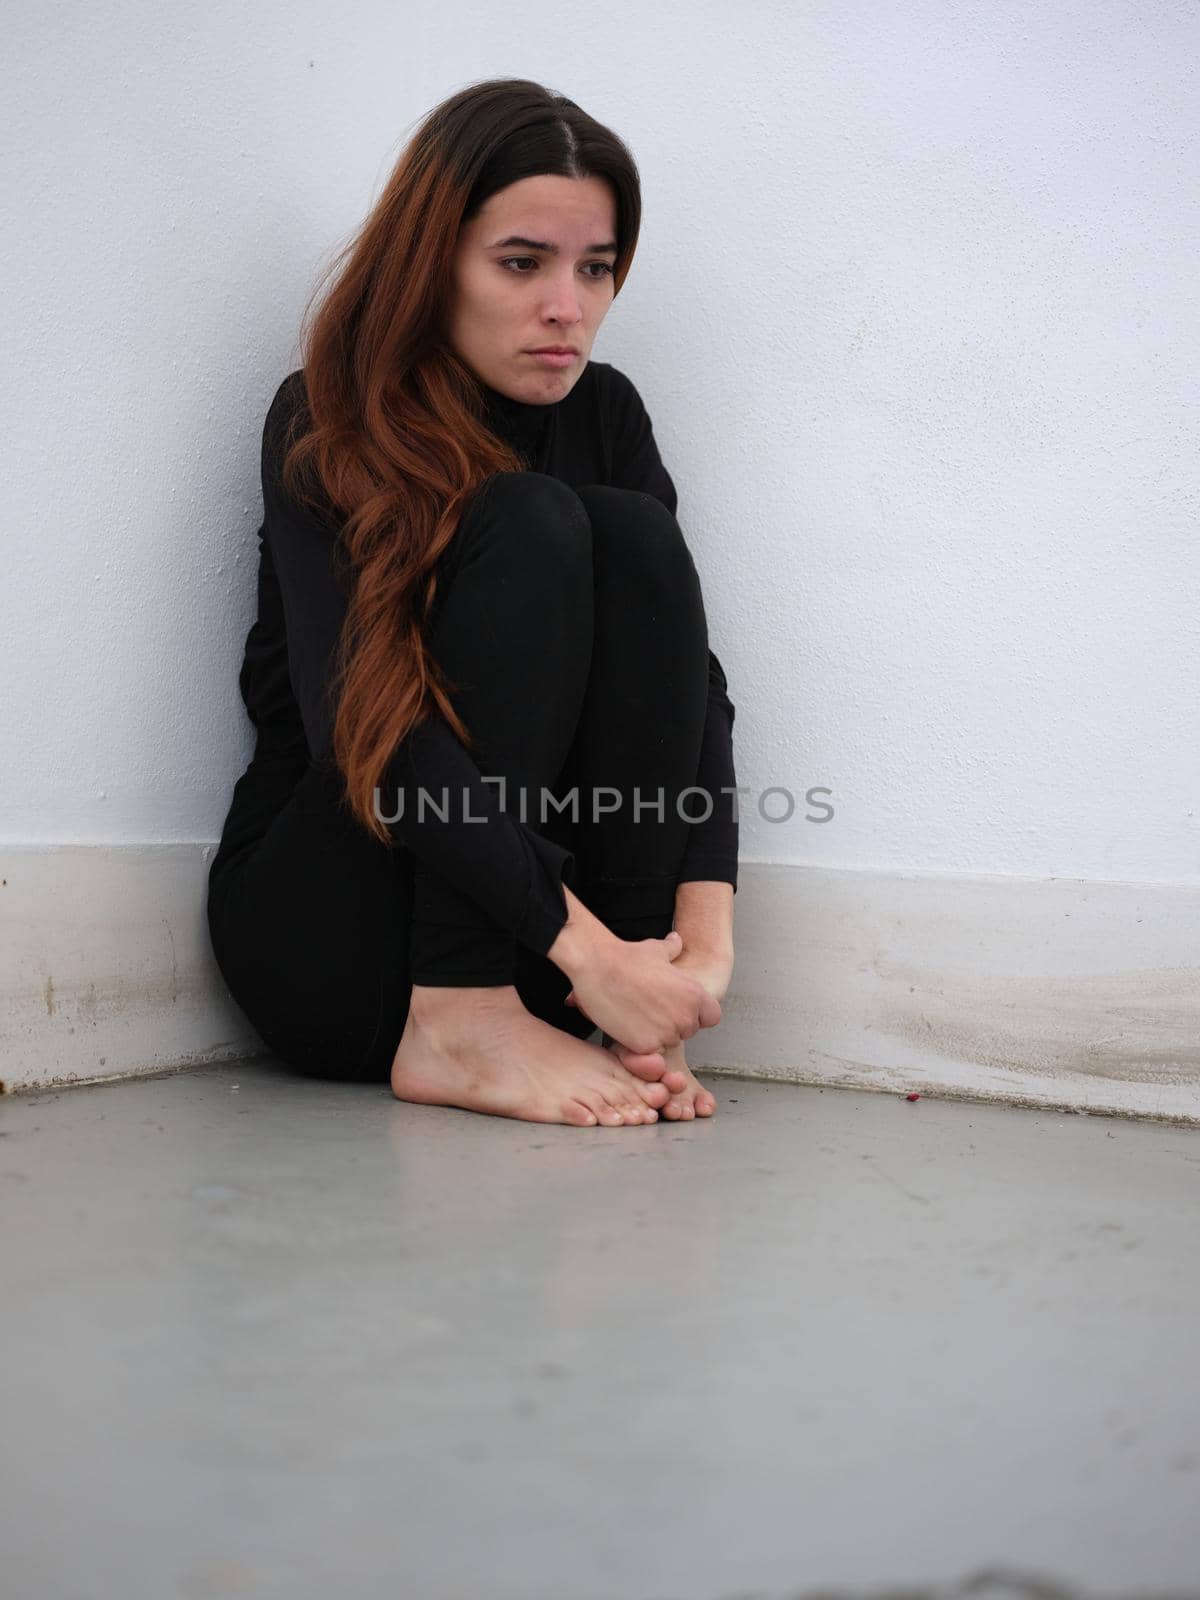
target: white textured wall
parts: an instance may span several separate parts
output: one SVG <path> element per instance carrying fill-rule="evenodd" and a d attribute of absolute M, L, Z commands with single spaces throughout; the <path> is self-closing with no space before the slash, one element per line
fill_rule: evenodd
<path fill-rule="evenodd" d="M 645 216 L 640 255 L 593 352 L 629 372 L 649 404 L 705 584 L 712 631 L 738 704 L 738 774 L 743 785 L 830 788 L 833 821 L 761 823 L 748 796 L 741 839 L 745 859 L 1198 882 L 1197 717 L 1197 8 L 1190 4 L 715 5 L 712 0 L 589 7 L 368 3 L 148 4 L 13 9 L 6 22 L 3 310 L 7 447 L 2 838 L 9 842 L 214 840 L 251 743 L 235 680 L 253 603 L 260 424 L 277 382 L 295 363 L 298 319 L 320 265 L 364 215 L 413 122 L 446 94 L 485 75 L 527 75 L 566 92 L 628 139 L 643 172 Z"/>

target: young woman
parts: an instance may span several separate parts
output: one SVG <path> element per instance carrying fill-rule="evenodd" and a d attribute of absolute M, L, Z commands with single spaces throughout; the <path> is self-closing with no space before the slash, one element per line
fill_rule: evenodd
<path fill-rule="evenodd" d="M 523 79 L 478 83 L 441 104 L 421 122 L 302 340 L 304 364 L 279 385 L 264 424 L 258 606 L 238 683 L 257 736 L 252 762 L 237 783 L 209 880 L 208 915 L 214 953 L 233 997 L 266 1043 L 297 1071 L 390 1083 L 396 1097 L 535 1121 L 612 1126 L 713 1114 L 715 1101 L 688 1070 L 683 1041 L 718 1021 L 732 970 L 738 836 L 728 683 L 709 645 L 699 579 L 674 514 L 677 498 L 634 384 L 588 353 L 633 258 L 641 218 L 637 168 L 623 142 L 569 100 Z"/>

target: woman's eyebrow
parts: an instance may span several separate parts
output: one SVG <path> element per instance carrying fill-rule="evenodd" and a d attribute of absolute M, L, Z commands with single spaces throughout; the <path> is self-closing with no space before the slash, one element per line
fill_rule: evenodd
<path fill-rule="evenodd" d="M 549 242 L 533 240 L 522 236 L 507 236 L 486 248 L 521 247 L 553 255 L 561 254 L 559 246 Z M 593 244 L 585 248 L 585 254 L 617 254 L 618 247 L 615 242 Z"/>

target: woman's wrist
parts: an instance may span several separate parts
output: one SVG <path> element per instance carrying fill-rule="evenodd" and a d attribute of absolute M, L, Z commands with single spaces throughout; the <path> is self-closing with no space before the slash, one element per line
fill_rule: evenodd
<path fill-rule="evenodd" d="M 569 916 L 546 954 L 572 982 L 576 981 L 580 973 L 590 967 L 600 953 L 617 938 L 606 925 L 564 884 L 563 890 Z"/>
<path fill-rule="evenodd" d="M 733 958 L 733 887 L 728 882 L 703 880 L 679 883 L 676 887 L 673 925 L 683 941 L 684 949 L 720 962 L 730 962 Z M 616 936 L 564 883 L 563 890 L 569 917 L 545 954 L 574 982 L 581 971 L 588 969 L 618 941 Z"/>

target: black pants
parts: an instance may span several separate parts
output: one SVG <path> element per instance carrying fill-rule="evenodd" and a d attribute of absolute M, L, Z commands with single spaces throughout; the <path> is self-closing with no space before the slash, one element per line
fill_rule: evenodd
<path fill-rule="evenodd" d="M 527 825 L 574 852 L 563 881 L 620 938 L 662 937 L 669 931 L 689 823 L 675 798 L 696 780 L 707 701 L 707 631 L 699 579 L 675 517 L 651 495 L 605 486 L 570 487 L 542 473 L 505 473 L 492 477 L 468 508 L 443 559 L 428 644 L 454 685 L 453 701 L 475 741 L 470 753 L 483 775 L 505 779 L 504 810 L 517 817 L 524 790 Z M 515 984 L 527 1010 L 578 1038 L 594 1032 L 592 1022 L 563 1004 L 571 982 L 550 959 L 519 943 L 459 891 L 424 865 L 405 845 L 375 840 L 345 807 L 340 775 L 294 748 L 259 751 L 237 784 L 209 879 L 208 918 L 214 955 L 234 999 L 267 1045 L 295 1069 L 326 1077 L 385 1082 L 406 1021 L 412 984 Z M 538 806 L 542 787 L 559 798 L 578 792 L 578 813 Z M 603 785 L 622 797 L 616 811 L 593 810 L 592 790 Z M 440 798 L 446 775 L 422 770 L 420 786 Z M 635 786 L 647 804 L 634 814 Z"/>

